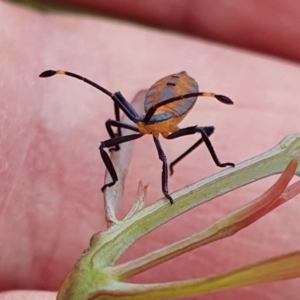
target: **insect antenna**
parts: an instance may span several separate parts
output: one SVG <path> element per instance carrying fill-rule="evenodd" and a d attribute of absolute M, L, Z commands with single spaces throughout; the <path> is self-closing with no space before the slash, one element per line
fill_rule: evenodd
<path fill-rule="evenodd" d="M 101 91 L 107 95 L 111 97 L 113 96 L 113 93 L 112 93 L 96 83 L 82 76 L 71 72 L 60 70 L 55 70 L 57 71 L 52 70 L 48 70 L 43 72 L 38 76 L 44 78 L 45 78 L 53 76 L 58 74 L 59 75 L 66 75 L 83 81 L 87 83 L 92 86 Z"/>

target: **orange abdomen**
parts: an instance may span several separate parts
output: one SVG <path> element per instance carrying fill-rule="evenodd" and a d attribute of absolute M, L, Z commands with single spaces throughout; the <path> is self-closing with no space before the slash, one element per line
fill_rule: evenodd
<path fill-rule="evenodd" d="M 178 96 L 193 93 L 198 93 L 198 85 L 194 79 L 187 75 L 186 71 L 182 71 L 182 72 L 175 74 L 167 76 L 156 82 L 147 92 L 144 107 L 146 113 L 152 106 L 168 99 Z M 192 108 L 196 101 L 197 97 L 190 97 L 192 98 L 187 98 L 170 103 L 158 108 L 154 115 L 156 115 L 168 112 L 172 114 L 175 118 L 184 115 Z"/>

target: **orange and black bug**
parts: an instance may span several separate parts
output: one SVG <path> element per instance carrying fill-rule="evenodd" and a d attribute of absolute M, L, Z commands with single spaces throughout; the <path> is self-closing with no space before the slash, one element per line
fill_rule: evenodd
<path fill-rule="evenodd" d="M 178 125 L 190 111 L 194 105 L 198 96 L 213 97 L 225 104 L 233 104 L 232 100 L 225 96 L 207 92 L 199 92 L 197 83 L 194 79 L 187 75 L 185 71 L 165 77 L 155 83 L 147 92 L 144 103 L 145 115 L 139 115 L 120 92 L 112 93 L 99 85 L 79 75 L 70 72 L 58 70 L 58 71 L 49 70 L 40 74 L 40 77 L 49 77 L 56 74 L 67 75 L 82 80 L 87 83 L 98 89 L 111 98 L 114 102 L 116 120 L 107 120 L 105 124 L 110 137 L 108 140 L 101 142 L 99 148 L 102 159 L 112 179 L 111 183 L 105 184 L 102 188 L 102 192 L 108 187 L 112 186 L 117 182 L 118 177 L 108 154 L 104 149 L 118 150 L 120 144 L 137 139 L 146 134 L 152 134 L 159 158 L 162 162 L 162 191 L 166 198 L 173 204 L 173 200 L 168 191 L 168 169 L 166 157 L 159 141 L 160 134 L 167 139 L 174 139 L 182 136 L 191 135 L 197 133 L 201 133 L 201 138 L 185 152 L 170 164 L 170 172 L 172 176 L 174 165 L 177 163 L 197 147 L 204 141 L 216 165 L 220 167 L 233 166 L 235 165 L 229 162 L 225 163 L 220 162 L 209 139 L 214 130 L 214 126 L 203 127 L 195 126 L 179 129 Z M 120 108 L 128 118 L 135 123 L 135 126 L 124 123 L 120 121 Z M 125 128 L 138 133 L 125 136 L 121 136 L 121 128 Z M 118 131 L 115 134 L 112 127 L 116 127 Z"/>

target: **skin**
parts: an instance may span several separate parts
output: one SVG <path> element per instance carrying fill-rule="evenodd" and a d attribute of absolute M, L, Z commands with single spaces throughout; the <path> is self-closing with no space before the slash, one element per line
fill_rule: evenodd
<path fill-rule="evenodd" d="M 157 80 L 167 75 L 185 70 L 197 81 L 201 90 L 228 95 L 235 103 L 234 107 L 223 105 L 216 100 L 201 98 L 180 126 L 213 125 L 217 128 L 211 140 L 221 161 L 237 163 L 259 154 L 272 147 L 287 135 L 299 131 L 299 65 L 273 57 L 209 42 L 196 38 L 161 31 L 112 19 L 78 15 L 46 14 L 0 1 L 1 22 L 6 25 L 0 32 L 1 73 L 0 130 L 1 155 L 0 160 L 0 242 L 0 299 L 55 299 L 55 292 L 17 291 L 13 289 L 56 291 L 80 254 L 87 247 L 92 234 L 105 228 L 103 213 L 103 197 L 100 191 L 105 170 L 98 151 L 99 142 L 108 138 L 103 121 L 113 116 L 113 107 L 110 99 L 96 90 L 72 78 L 60 77 L 39 80 L 38 76 L 43 70 L 59 68 L 76 72 L 96 81 L 111 91 L 121 90 L 130 102 L 138 90 L 149 87 Z M 298 198 L 231 238 L 199 249 L 135 278 L 136 282 L 170 281 L 208 275 L 238 267 L 266 258 L 300 248 L 298 218 L 300 211 Z M 197 231 L 262 193 L 275 181 L 271 178 L 233 192 L 188 213 L 154 232 L 132 247 L 123 259 L 135 257 Z M 147 136 L 136 141 L 119 218 L 125 217 L 135 197 L 139 179 L 149 185 L 146 203 L 151 203 L 162 197 L 160 186 L 161 163 L 158 159 L 152 138 Z M 269 284 L 206 295 L 200 299 L 297 299 L 300 291 L 299 279 L 284 282 Z M 202 147 L 176 166 L 174 176 L 170 178 L 169 187 L 171 192 L 218 171 L 206 149 Z M 271 37 L 269 45 L 285 47 L 285 59 L 295 59 L 290 53 L 294 45 L 286 42 L 286 28 L 275 30 L 278 21 L 269 15 L 255 14 L 259 4 L 252 1 L 253 9 L 248 8 L 242 20 L 235 19 L 235 28 L 247 28 L 245 35 L 254 43 L 255 31 L 254 24 L 261 24 L 267 19 L 269 23 L 264 34 Z M 170 163 L 198 138 L 190 137 L 172 141 L 161 141 Z M 279 4 L 273 6 L 274 14 L 285 13 L 286 20 L 296 22 L 288 28 L 299 28 L 299 18 L 292 17 L 297 13 L 290 1 L 290 9 L 283 10 Z M 208 32 L 221 32 L 220 24 L 227 24 L 229 10 L 219 11 L 219 24 L 203 19 Z M 234 42 L 235 30 L 229 25 L 227 34 Z M 156 18 L 166 19 L 166 12 L 158 13 Z M 143 14 L 139 18 L 147 21 Z"/>
<path fill-rule="evenodd" d="M 65 4 L 65 5 L 112 16 L 116 16 L 133 21 L 135 20 L 150 25 L 173 30 L 241 47 L 271 54 L 298 61 L 300 61 L 300 41 L 298 37 L 298 27 L 300 15 L 299 5 L 297 0 L 289 0 L 288 4 L 279 0 L 253 1 L 249 1 L 237 6 L 236 1 L 232 0 L 218 2 L 214 0 L 198 1 L 189 1 L 189 6 L 183 0 L 167 0 L 162 3 L 160 0 L 154 0 L 150 2 L 142 2 L 138 0 L 120 0 L 116 1 L 104 0 L 55 0 L 56 2 Z M 291 47 L 287 45 L 294 45 Z"/>

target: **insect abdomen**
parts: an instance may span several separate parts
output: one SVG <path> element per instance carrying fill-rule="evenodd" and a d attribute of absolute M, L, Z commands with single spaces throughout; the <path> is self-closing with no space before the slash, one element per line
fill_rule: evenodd
<path fill-rule="evenodd" d="M 153 105 L 174 97 L 191 93 L 198 93 L 198 85 L 195 80 L 188 75 L 184 70 L 182 72 L 167 76 L 156 82 L 147 92 L 144 107 L 146 113 Z M 189 98 L 185 98 L 184 100 L 179 100 L 165 105 L 157 109 L 155 115 L 162 114 L 167 112 L 171 113 L 174 117 L 183 115 L 187 113 L 193 106 L 197 98 L 198 97 L 193 97 Z"/>

